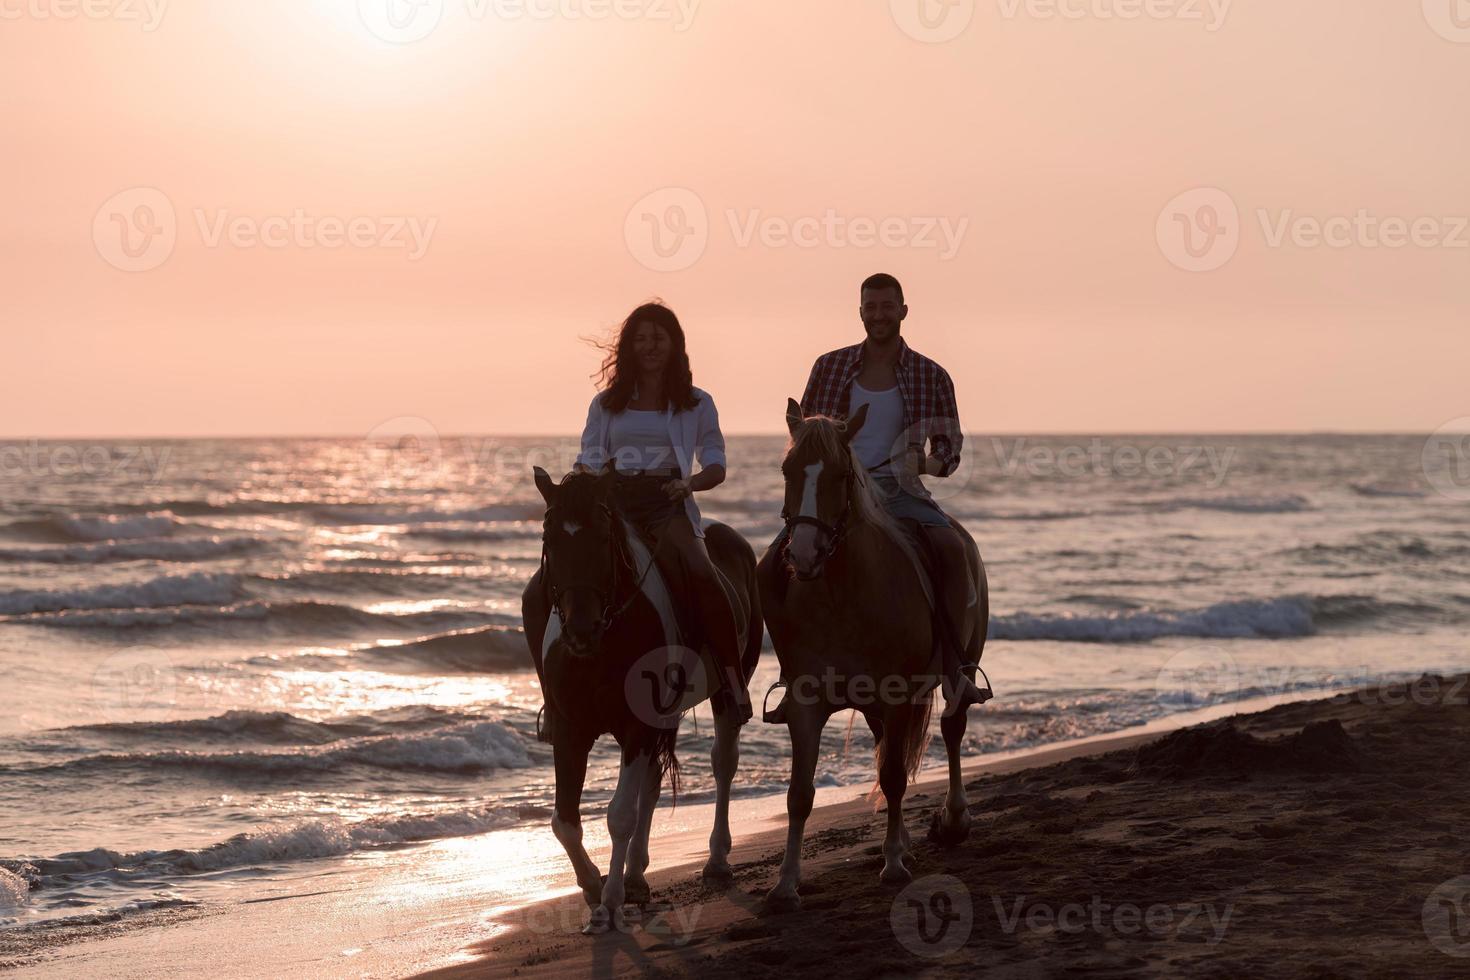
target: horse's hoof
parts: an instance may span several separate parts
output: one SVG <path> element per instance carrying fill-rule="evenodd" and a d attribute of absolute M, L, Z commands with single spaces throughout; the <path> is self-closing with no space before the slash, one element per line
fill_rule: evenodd
<path fill-rule="evenodd" d="M 712 860 L 704 866 L 701 877 L 707 884 L 726 885 L 733 881 L 733 870 L 727 862 L 716 862 Z"/>
<path fill-rule="evenodd" d="M 880 874 L 880 882 L 884 885 L 890 886 L 905 885 L 913 880 L 912 874 L 900 862 L 894 862 L 886 865 Z"/>
<path fill-rule="evenodd" d="M 646 880 L 641 878 L 627 878 L 625 882 L 625 903 L 634 906 L 646 906 L 651 901 L 651 890 Z"/>
<path fill-rule="evenodd" d="M 612 918 L 611 912 L 604 906 L 600 905 L 593 909 L 589 920 L 582 930 L 582 934 L 588 936 L 602 935 L 610 931 Z"/>
<path fill-rule="evenodd" d="M 783 886 L 779 884 L 768 893 L 765 904 L 770 911 L 778 913 L 788 913 L 798 911 L 801 906 L 801 899 L 796 889 Z"/>
<path fill-rule="evenodd" d="M 955 847 L 967 840 L 970 833 L 971 821 L 968 811 L 962 811 L 960 817 L 953 823 L 946 823 L 943 816 L 946 811 L 940 810 L 933 813 L 928 830 L 928 839 L 942 847 Z"/>

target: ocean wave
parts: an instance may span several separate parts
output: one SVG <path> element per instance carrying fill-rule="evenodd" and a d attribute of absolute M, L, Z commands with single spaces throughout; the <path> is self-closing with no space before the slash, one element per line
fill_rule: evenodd
<path fill-rule="evenodd" d="M 241 596 L 240 578 L 229 574 L 196 572 L 183 575 L 165 576 L 142 582 L 71 590 L 14 591 L 0 594 L 0 615 L 64 612 L 73 610 L 146 609 L 195 604 L 202 605 L 227 603 Z"/>
<path fill-rule="evenodd" d="M 261 548 L 266 543 L 259 539 L 247 537 L 213 537 L 204 538 L 132 540 L 35 548 L 0 548 L 0 560 L 57 564 L 93 564 L 147 560 L 169 562 L 199 561 L 241 554 Z"/>
<path fill-rule="evenodd" d="M 991 617 L 989 638 L 1011 640 L 1054 640 L 1078 642 L 1117 643 L 1144 642 L 1162 637 L 1231 638 L 1286 638 L 1313 635 L 1323 628 L 1340 627 L 1364 622 L 1409 624 L 1449 618 L 1444 609 L 1427 603 L 1395 601 L 1372 596 L 1347 594 L 1327 596 L 1305 596 L 1227 601 L 1196 610 L 1166 611 L 1142 610 L 1089 615 L 1021 613 Z"/>
<path fill-rule="evenodd" d="M 544 516 L 544 504 L 501 504 L 460 511 L 408 510 L 397 511 L 383 508 L 381 504 L 343 505 L 312 508 L 312 514 L 319 523 L 346 526 L 386 526 L 433 525 L 457 522 L 475 523 L 530 521 L 540 522 Z"/>
<path fill-rule="evenodd" d="M 0 867 L 0 911 L 17 908 L 25 904 L 29 892 L 30 886 L 26 879 L 6 868 Z"/>
<path fill-rule="evenodd" d="M 210 717 L 163 722 L 110 723 L 76 726 L 53 730 L 52 734 L 83 732 L 126 741 L 174 741 L 196 743 L 200 741 L 251 742 L 279 744 L 319 745 L 350 738 L 369 737 L 444 727 L 471 720 L 471 715 L 435 706 L 423 705 L 388 709 L 381 712 L 322 720 L 311 720 L 284 712 L 234 710 Z"/>
<path fill-rule="evenodd" d="M 94 542 L 168 537 L 183 526 L 172 512 L 160 511 L 137 514 L 62 515 L 16 520 L 0 527 L 0 534 L 12 539 L 49 543 Z"/>
<path fill-rule="evenodd" d="M 1283 598 L 1274 600 L 1244 600 L 1219 603 L 1200 610 L 1170 612 L 1136 611 L 1097 615 L 1035 615 L 1023 613 L 992 617 L 989 634 L 992 639 L 1013 640 L 1057 640 L 1077 642 L 1141 642 L 1168 636 L 1212 638 L 1281 637 L 1306 636 L 1316 632 L 1312 602 L 1302 598 Z"/>
<path fill-rule="evenodd" d="M 1361 496 L 1373 498 L 1422 498 L 1428 494 L 1422 489 L 1399 484 L 1369 483 L 1355 483 L 1350 485 L 1353 492 Z"/>
<path fill-rule="evenodd" d="M 124 854 L 103 848 L 29 860 L 41 875 L 40 888 L 71 876 L 116 872 L 131 875 L 188 874 L 340 856 L 359 850 L 456 837 L 472 836 L 508 827 L 525 820 L 546 815 L 539 807 L 488 806 L 429 814 L 386 815 L 353 822 L 336 819 L 304 819 L 278 827 L 263 827 L 200 849 L 151 850 Z"/>
<path fill-rule="evenodd" d="M 328 744 L 273 752 L 259 751 L 210 752 L 176 751 L 98 754 L 44 766 L 11 767 L 8 771 L 37 775 L 125 769 L 162 772 L 189 770 L 205 777 L 278 776 L 298 777 L 310 773 L 330 773 L 354 766 L 394 771 L 463 774 L 528 767 L 531 763 L 522 737 L 501 722 L 465 722 L 422 733 L 346 739 Z"/>
<path fill-rule="evenodd" d="M 1143 502 L 1141 506 L 1143 510 L 1165 512 L 1186 509 L 1201 509 L 1243 514 L 1279 514 L 1303 512 L 1313 509 L 1311 502 L 1302 496 L 1294 494 L 1277 496 L 1228 496 L 1197 498 L 1169 498 L 1157 501 Z"/>
<path fill-rule="evenodd" d="M 109 629 L 152 628 L 194 625 L 216 627 L 236 625 L 252 630 L 263 628 L 279 629 L 294 635 L 351 634 L 381 629 L 422 634 L 432 634 L 489 625 L 504 625 L 512 616 L 469 608 L 448 608 L 401 613 L 373 612 L 345 604 L 311 601 L 248 601 L 222 606 L 193 605 L 168 608 L 112 608 L 58 611 L 0 617 L 0 621 L 53 628 Z"/>
<path fill-rule="evenodd" d="M 430 636 L 408 643 L 357 648 L 352 652 L 354 660 L 375 667 L 396 667 L 429 672 L 464 672 L 471 673 L 526 669 L 532 666 L 523 628 L 499 626 L 456 631 Z"/>
<path fill-rule="evenodd" d="M 477 526 L 465 527 L 431 524 L 412 528 L 403 532 L 402 536 L 406 538 L 450 543 L 465 542 L 500 542 L 520 540 L 532 540 L 540 537 L 541 528 L 539 523 L 527 523 L 509 526 Z"/>

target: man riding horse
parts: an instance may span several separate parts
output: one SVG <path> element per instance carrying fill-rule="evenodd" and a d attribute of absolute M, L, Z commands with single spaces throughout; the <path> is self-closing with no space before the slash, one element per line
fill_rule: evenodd
<path fill-rule="evenodd" d="M 963 711 L 992 697 L 990 690 L 977 688 L 973 679 L 979 664 L 962 661 L 979 616 L 986 615 L 983 583 L 976 583 L 970 569 L 980 561 L 973 539 L 959 523 L 944 513 L 918 476 L 949 477 L 959 466 L 962 438 L 953 383 L 944 368 L 910 348 L 899 334 L 909 311 L 899 280 L 881 272 L 862 283 L 860 314 L 867 336 L 865 342 L 826 353 L 815 361 L 801 404 L 802 415 L 850 418 L 867 405 L 866 420 L 852 445 L 886 511 L 932 556 L 937 627 L 942 638 L 947 710 Z M 795 521 L 781 534 L 797 576 L 807 573 L 820 558 L 817 526 Z M 765 721 L 782 724 L 788 714 L 790 690 L 776 707 L 766 711 Z"/>

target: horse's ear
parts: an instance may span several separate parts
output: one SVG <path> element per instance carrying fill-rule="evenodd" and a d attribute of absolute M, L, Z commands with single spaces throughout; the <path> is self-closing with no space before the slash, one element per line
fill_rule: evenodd
<path fill-rule="evenodd" d="M 846 422 L 844 428 L 844 440 L 850 444 L 862 428 L 866 421 L 869 405 L 865 402 Z"/>
<path fill-rule="evenodd" d="M 800 405 L 794 398 L 788 398 L 786 416 L 787 423 L 789 432 L 794 435 L 796 430 L 803 420 L 802 410 Z"/>
<path fill-rule="evenodd" d="M 533 468 L 535 484 L 548 506 L 553 506 L 556 485 L 547 472 L 541 467 L 537 466 Z"/>

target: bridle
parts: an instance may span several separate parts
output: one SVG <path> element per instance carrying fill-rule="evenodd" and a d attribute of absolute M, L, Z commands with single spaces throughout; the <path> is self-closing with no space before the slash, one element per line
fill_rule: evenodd
<path fill-rule="evenodd" d="M 613 527 L 612 552 L 611 587 L 607 595 L 595 587 L 584 587 L 593 591 L 602 606 L 599 628 L 605 632 L 615 619 L 627 610 L 640 594 L 643 584 L 654 565 L 658 547 L 662 542 L 662 535 L 651 552 L 648 564 L 641 573 L 637 573 L 632 555 L 621 538 L 620 526 L 611 507 L 603 502 L 598 506 Z M 565 634 L 566 628 L 566 615 L 559 600 L 563 592 L 554 582 L 550 567 L 546 529 L 550 527 L 556 507 L 552 506 L 545 512 L 541 558 L 541 568 L 552 607 Z M 621 603 L 616 602 L 619 590 L 620 568 L 637 575 L 632 588 Z"/>
<path fill-rule="evenodd" d="M 856 489 L 855 482 L 855 471 L 849 462 L 844 479 L 845 497 L 843 509 L 834 524 L 829 524 L 814 516 L 806 515 L 789 516 L 784 505 L 781 514 L 786 531 L 782 548 L 783 552 L 789 549 L 792 533 L 795 528 L 804 524 L 815 527 L 826 536 L 826 545 L 818 550 L 818 563 L 824 563 L 830 559 L 847 533 L 853 498 Z"/>

